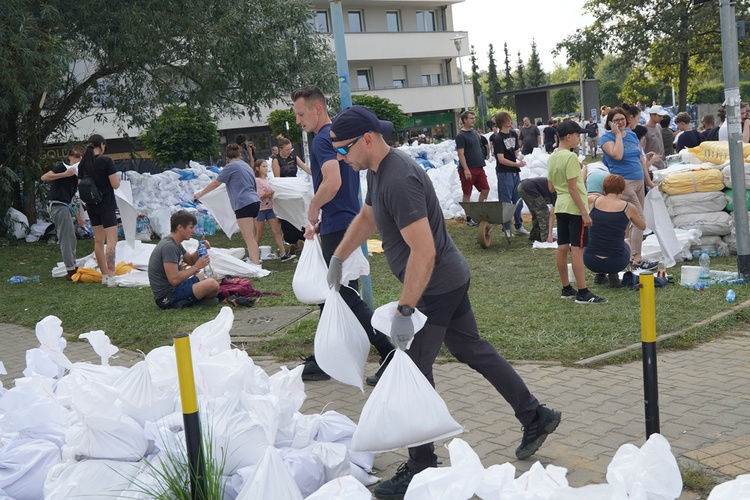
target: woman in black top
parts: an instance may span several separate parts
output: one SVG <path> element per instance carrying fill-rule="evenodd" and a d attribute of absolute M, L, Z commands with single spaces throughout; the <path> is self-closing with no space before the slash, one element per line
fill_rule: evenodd
<path fill-rule="evenodd" d="M 106 150 L 106 141 L 100 134 L 94 134 L 89 139 L 89 143 L 78 169 L 79 180 L 87 175 L 93 178 L 102 196 L 101 202 L 96 204 L 86 203 L 86 209 L 88 213 L 94 234 L 95 244 L 94 250 L 97 263 L 102 274 L 102 282 L 110 287 L 116 287 L 115 274 L 115 255 L 117 240 L 117 205 L 114 190 L 119 188 L 120 182 L 113 160 L 103 155 Z"/>
<path fill-rule="evenodd" d="M 292 154 L 292 145 L 290 140 L 280 135 L 276 137 L 279 143 L 279 154 L 273 157 L 272 166 L 274 177 L 296 177 L 297 173 L 297 166 L 309 175 L 311 175 L 311 170 L 298 156 Z"/>

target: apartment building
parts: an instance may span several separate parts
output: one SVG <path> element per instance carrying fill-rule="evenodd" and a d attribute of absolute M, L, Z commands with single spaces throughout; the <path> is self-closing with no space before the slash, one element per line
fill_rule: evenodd
<path fill-rule="evenodd" d="M 465 104 L 470 107 L 474 101 L 472 85 L 468 82 L 462 87 L 459 75 L 458 52 L 453 38 L 462 37 L 460 48 L 465 73 L 470 71 L 469 53 L 470 44 L 467 32 L 454 31 L 451 6 L 464 0 L 353 0 L 342 2 L 343 18 L 350 84 L 352 94 L 377 95 L 398 104 L 409 117 L 406 129 L 399 135 L 414 137 L 422 133 L 434 137 L 454 138 L 457 128 L 458 118 Z M 266 123 L 262 121 L 272 109 L 267 109 L 260 121 L 249 118 L 221 118 L 218 124 L 223 143 L 230 142 L 239 134 L 244 134 L 254 141 L 261 156 L 266 156 L 275 142 Z M 86 137 L 95 131 L 108 138 L 112 154 L 120 154 L 125 161 L 133 148 L 128 141 L 116 139 L 126 134 L 135 138 L 141 130 L 122 130 L 112 122 L 102 122 L 90 116 L 79 121 L 73 136 Z M 310 22 L 320 33 L 329 33 L 331 37 L 330 46 L 333 51 L 333 31 L 330 4 L 325 0 L 314 0 L 315 13 Z"/>

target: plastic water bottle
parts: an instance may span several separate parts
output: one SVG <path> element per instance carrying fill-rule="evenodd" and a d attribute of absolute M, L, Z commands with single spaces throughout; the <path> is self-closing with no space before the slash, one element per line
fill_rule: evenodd
<path fill-rule="evenodd" d="M 656 276 L 660 278 L 666 278 L 666 269 L 665 265 L 663 261 L 659 261 L 657 267 L 657 271 Z"/>
<path fill-rule="evenodd" d="M 700 271 L 699 275 L 700 279 L 706 279 L 710 278 L 710 257 L 707 250 L 703 250 L 701 254 L 699 259 Z"/>
<path fill-rule="evenodd" d="M 205 245 L 205 240 L 202 240 L 199 245 L 198 252 L 199 258 L 203 258 L 203 257 L 208 255 L 208 250 Z M 214 273 L 209 262 L 203 269 L 204 277 L 207 278 L 214 278 Z"/>
<path fill-rule="evenodd" d="M 736 298 L 736 294 L 734 290 L 731 289 L 727 291 L 726 296 L 726 301 L 732 303 L 734 302 Z"/>
<path fill-rule="evenodd" d="M 32 283 L 36 282 L 36 283 L 40 282 L 40 276 L 35 275 L 30 277 L 24 276 L 14 276 L 8 279 L 7 278 L 7 283 Z"/>

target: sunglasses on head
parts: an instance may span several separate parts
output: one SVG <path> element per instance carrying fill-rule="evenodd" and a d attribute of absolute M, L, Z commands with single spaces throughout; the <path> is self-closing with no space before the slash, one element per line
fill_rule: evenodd
<path fill-rule="evenodd" d="M 362 138 L 364 134 L 362 134 L 356 138 L 351 142 L 343 146 L 338 147 L 336 148 L 337 152 L 343 156 L 346 156 L 351 148 Z"/>

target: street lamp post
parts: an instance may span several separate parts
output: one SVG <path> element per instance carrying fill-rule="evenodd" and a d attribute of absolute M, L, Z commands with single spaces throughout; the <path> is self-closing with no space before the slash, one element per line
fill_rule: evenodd
<path fill-rule="evenodd" d="M 467 102 L 465 90 L 465 84 L 463 70 L 462 65 L 461 52 L 462 40 L 466 37 L 458 35 L 450 39 L 453 41 L 457 51 L 457 58 L 459 63 L 459 67 L 460 75 L 463 100 L 463 110 L 466 111 L 467 109 Z"/>

